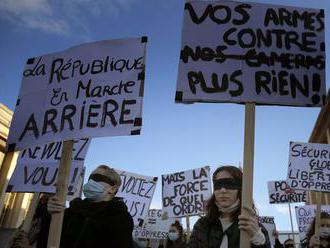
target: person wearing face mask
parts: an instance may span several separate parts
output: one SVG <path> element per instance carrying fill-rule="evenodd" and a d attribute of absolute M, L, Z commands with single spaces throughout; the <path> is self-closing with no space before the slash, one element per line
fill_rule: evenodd
<path fill-rule="evenodd" d="M 320 224 L 319 231 L 319 236 L 315 235 L 315 217 L 312 223 L 306 236 L 307 244 L 306 242 L 305 247 L 312 248 L 330 248 L 330 215 L 326 212 L 321 212 Z"/>
<path fill-rule="evenodd" d="M 179 221 L 176 220 L 170 227 L 166 244 L 166 248 L 185 248 L 187 247 L 186 243 L 184 239 L 183 232 L 183 228 Z"/>
<path fill-rule="evenodd" d="M 59 204 L 57 198 L 50 198 L 48 205 L 48 212 L 53 213 L 63 211 L 65 208 L 60 248 L 95 248 L 108 247 L 133 248 L 133 242 L 132 236 L 133 226 L 133 220 L 127 209 L 125 203 L 120 199 L 115 196 L 121 184 L 121 179 L 119 174 L 114 170 L 105 165 L 101 165 L 92 172 L 87 183 L 83 187 L 83 192 L 86 198 L 84 200 L 77 198 L 70 202 L 70 207 L 67 209 L 63 206 Z"/>
<path fill-rule="evenodd" d="M 293 239 L 290 238 L 285 240 L 283 244 L 279 241 L 279 233 L 275 230 L 273 231 L 273 235 L 275 239 L 275 241 L 274 248 L 293 248 L 295 247 L 295 243 Z"/>
<path fill-rule="evenodd" d="M 150 241 L 148 239 L 142 238 L 137 238 L 135 242 L 137 244 L 133 247 L 136 248 L 150 248 L 150 243 L 149 245 Z"/>
<path fill-rule="evenodd" d="M 241 209 L 242 175 L 241 170 L 233 166 L 224 166 L 217 168 L 213 175 L 213 184 L 214 192 L 207 205 L 206 210 L 206 216 L 201 218 L 195 223 L 188 245 L 189 248 L 239 248 L 240 230 L 243 230 L 247 232 L 250 238 L 250 245 L 254 248 L 269 248 L 271 247 L 267 231 L 260 223 L 259 225 L 256 215 L 255 210 L 247 209 L 248 214 L 243 215 L 240 213 Z"/>

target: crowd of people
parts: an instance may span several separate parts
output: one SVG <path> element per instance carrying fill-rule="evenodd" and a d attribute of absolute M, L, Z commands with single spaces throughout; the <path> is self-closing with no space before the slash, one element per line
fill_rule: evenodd
<path fill-rule="evenodd" d="M 134 222 L 123 200 L 115 196 L 121 184 L 120 175 L 114 170 L 102 164 L 94 170 L 89 177 L 88 181 L 83 187 L 84 199 L 77 198 L 70 202 L 69 208 L 59 202 L 57 198 L 51 195 L 44 194 L 41 198 L 32 222 L 32 226 L 28 234 L 22 231 L 18 232 L 12 243 L 11 248 L 47 248 L 47 243 L 50 223 L 52 214 L 64 212 L 64 217 L 60 244 L 60 248 L 100 248 L 104 247 L 115 248 L 135 248 L 144 247 L 151 248 L 150 240 L 141 238 L 133 239 Z M 264 226 L 258 222 L 256 207 L 248 208 L 241 214 L 242 186 L 242 172 L 239 168 L 232 166 L 223 166 L 216 169 L 213 175 L 213 194 L 206 206 L 205 215 L 196 221 L 191 234 L 187 235 L 179 221 L 172 223 L 169 229 L 167 239 L 159 244 L 157 248 L 238 248 L 240 240 L 240 231 L 244 231 L 248 234 L 251 248 L 270 248 L 271 246 L 268 233 Z M 320 235 L 315 235 L 313 223 L 301 247 L 322 248 L 330 247 L 330 215 L 322 211 L 321 216 Z M 295 247 L 294 239 L 288 239 L 282 245 L 278 238 L 278 233 L 274 232 L 275 248 L 283 248 Z"/>

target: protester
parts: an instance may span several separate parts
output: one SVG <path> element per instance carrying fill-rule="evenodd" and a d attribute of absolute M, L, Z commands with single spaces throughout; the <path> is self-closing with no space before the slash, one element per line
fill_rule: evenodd
<path fill-rule="evenodd" d="M 184 238 L 183 232 L 183 228 L 179 221 L 176 220 L 173 224 L 171 224 L 168 235 L 166 246 L 166 248 L 186 248 L 187 246 L 186 242 Z"/>
<path fill-rule="evenodd" d="M 49 197 L 53 196 L 53 194 L 42 193 L 35 212 L 33 217 L 30 230 L 27 233 L 20 228 L 20 229 L 16 234 L 12 241 L 12 245 L 8 246 L 11 248 L 31 248 L 29 247 L 40 248 L 47 247 L 48 235 L 51 217 L 47 210 L 47 205 Z"/>
<path fill-rule="evenodd" d="M 65 210 L 60 248 L 69 248 L 114 247 L 129 248 L 133 247 L 132 233 L 133 229 L 133 220 L 127 209 L 125 203 L 120 199 L 115 196 L 121 183 L 120 175 L 114 170 L 105 165 L 101 165 L 91 173 L 88 182 L 84 185 L 83 190 L 86 199 L 77 198 L 70 202 L 70 207 Z M 48 211 L 51 213 L 57 213 L 62 211 L 66 208 L 59 203 L 56 198 L 50 198 L 48 205 Z"/>
<path fill-rule="evenodd" d="M 315 217 L 307 233 L 306 238 L 306 242 L 305 246 L 311 248 L 326 248 L 330 247 L 330 216 L 329 214 L 325 212 L 321 212 L 320 221 L 320 223 L 319 236 L 315 235 Z"/>
<path fill-rule="evenodd" d="M 251 247 L 266 248 L 271 248 L 270 244 L 268 234 L 265 228 L 258 223 L 255 210 L 250 209 L 246 209 L 248 213 L 242 216 L 240 212 L 241 208 L 242 180 L 242 172 L 237 167 L 231 166 L 224 166 L 218 168 L 213 175 L 213 182 L 214 192 L 207 205 L 207 211 L 206 216 L 199 219 L 194 226 L 189 242 L 188 248 L 206 248 L 211 247 L 230 248 L 239 247 L 240 234 L 240 230 L 246 231 L 250 238 L 251 243 Z"/>
<path fill-rule="evenodd" d="M 277 231 L 275 230 L 274 229 L 273 235 L 275 239 L 275 241 L 274 248 L 294 248 L 295 246 L 294 240 L 290 238 L 286 239 L 283 244 L 279 241 L 279 235 Z"/>
<path fill-rule="evenodd" d="M 48 201 L 51 196 L 53 196 L 53 194 L 42 194 L 35 213 L 32 221 L 32 225 L 29 232 L 28 231 L 28 236 L 29 244 L 34 245 L 36 246 L 34 247 L 40 248 L 47 247 L 48 235 L 51 218 L 51 215 L 48 213 L 47 208 Z"/>

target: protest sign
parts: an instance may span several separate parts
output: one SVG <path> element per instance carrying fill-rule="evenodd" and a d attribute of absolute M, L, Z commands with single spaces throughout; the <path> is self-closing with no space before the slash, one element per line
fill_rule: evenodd
<path fill-rule="evenodd" d="M 135 226 L 142 226 L 144 220 L 148 215 L 148 213 L 152 199 L 156 186 L 158 178 L 156 177 L 145 176 L 137 174 L 124 171 L 116 170 L 120 174 L 121 178 L 121 185 L 118 191 L 117 196 L 122 198 L 127 206 L 130 213 L 134 221 Z"/>
<path fill-rule="evenodd" d="M 240 103 L 255 102 L 259 104 L 265 104 L 303 106 L 321 106 L 325 104 L 326 93 L 325 76 L 325 22 L 323 9 L 313 9 L 254 3 L 249 3 L 233 1 L 190 1 L 185 4 L 180 58 L 177 82 L 176 102 L 190 103 L 195 102 L 225 102 Z"/>
<path fill-rule="evenodd" d="M 316 205 L 307 205 L 303 206 L 296 206 L 295 208 L 297 223 L 299 230 L 299 235 L 301 242 L 305 239 L 309 229 L 314 219 L 316 211 Z M 321 206 L 321 212 L 326 212 L 330 214 L 330 206 L 329 205 L 325 205 Z"/>
<path fill-rule="evenodd" d="M 54 142 L 41 146 L 37 146 L 23 150 L 20 154 L 14 171 L 11 177 L 7 188 L 7 192 L 32 192 L 55 193 L 59 166 L 62 152 L 63 142 Z M 90 143 L 90 139 L 86 138 L 85 139 L 75 140 L 74 144 L 69 181 L 68 191 L 68 195 L 74 195 L 78 189 L 76 184 L 79 182 L 83 169 L 85 157 Z"/>
<path fill-rule="evenodd" d="M 330 145 L 328 144 L 306 143 L 290 142 L 289 163 L 287 178 L 287 182 L 290 188 L 315 191 L 330 192 Z"/>
<path fill-rule="evenodd" d="M 307 196 L 306 191 L 302 190 L 296 190 L 289 188 L 285 180 L 280 180 L 282 181 L 269 181 L 268 183 L 269 203 L 271 204 L 292 203 L 302 202 L 306 202 L 307 198 Z"/>
<path fill-rule="evenodd" d="M 88 137 L 131 135 L 140 134 L 142 123 L 142 104 L 144 88 L 144 72 L 145 50 L 147 37 L 116 40 L 107 40 L 84 44 L 59 52 L 28 59 L 25 69 L 8 139 L 8 150 L 13 151 L 57 141 L 70 140 Z"/>
<path fill-rule="evenodd" d="M 164 219 L 162 214 L 162 210 L 160 209 L 150 209 L 148 213 L 148 217 L 145 219 L 143 227 L 136 227 L 134 230 L 134 237 L 138 238 L 153 239 L 166 239 L 168 235 L 169 227 L 170 229 L 171 224 L 175 222 L 175 219 L 171 218 Z"/>
<path fill-rule="evenodd" d="M 261 223 L 266 229 L 268 233 L 269 239 L 271 243 L 271 246 L 274 247 L 275 243 L 275 236 L 274 238 L 273 234 L 276 229 L 275 223 L 274 221 L 274 217 L 266 216 L 259 216 L 258 219 L 259 223 Z"/>
<path fill-rule="evenodd" d="M 204 209 L 206 201 L 212 196 L 211 187 L 210 167 L 204 167 L 191 170 L 173 173 L 173 174 L 162 175 L 162 203 L 163 211 L 167 213 L 169 218 L 174 218 L 186 216 L 196 215 L 204 213 Z"/>

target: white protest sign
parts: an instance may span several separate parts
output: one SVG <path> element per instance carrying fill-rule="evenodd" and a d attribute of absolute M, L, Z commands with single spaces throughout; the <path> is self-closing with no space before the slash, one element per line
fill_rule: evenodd
<path fill-rule="evenodd" d="M 175 221 L 175 219 L 171 218 L 163 219 L 162 210 L 160 209 L 150 209 L 148 213 L 148 218 L 146 218 L 144 224 L 142 228 L 136 227 L 134 230 L 134 237 L 138 238 L 153 239 L 166 239 L 168 235 L 168 232 L 170 227 Z"/>
<path fill-rule="evenodd" d="M 52 142 L 90 137 L 129 135 L 140 134 L 142 123 L 142 104 L 144 88 L 144 72 L 145 50 L 147 37 L 129 39 L 109 40 L 88 43 L 73 47 L 62 52 L 54 53 L 34 58 L 28 59 L 24 72 L 20 90 L 10 130 L 7 149 L 10 151 L 22 149 Z"/>
<path fill-rule="evenodd" d="M 158 178 L 156 177 L 145 176 L 137 174 L 124 171 L 116 170 L 121 176 L 121 185 L 118 191 L 117 196 L 123 198 L 126 205 L 127 205 L 129 213 L 130 213 L 134 221 L 135 226 L 140 226 L 143 224 L 143 220 L 148 216 L 148 213 L 152 199 L 156 186 Z"/>
<path fill-rule="evenodd" d="M 41 146 L 36 146 L 32 148 L 28 148 L 20 152 L 17 164 L 8 184 L 7 192 L 35 192 L 52 193 L 56 192 L 56 185 L 59 165 L 62 152 L 63 142 L 54 142 Z M 73 154 L 71 164 L 69 180 L 68 195 L 73 195 L 78 190 L 77 185 L 82 173 L 85 158 L 91 139 L 85 138 L 86 139 L 74 140 Z"/>
<path fill-rule="evenodd" d="M 261 104 L 305 106 L 321 106 L 325 104 L 326 93 L 325 76 L 325 29 L 324 10 L 293 7 L 255 3 L 245 3 L 234 1 L 190 1 L 185 4 L 180 58 L 177 82 L 176 102 L 229 102 L 238 103 L 255 102 Z"/>
<path fill-rule="evenodd" d="M 305 190 L 296 190 L 289 188 L 285 180 L 280 180 L 282 181 L 270 181 L 266 184 L 268 184 L 269 202 L 271 204 L 292 203 L 302 202 L 306 202 L 307 198 L 307 195 Z"/>
<path fill-rule="evenodd" d="M 204 167 L 191 170 L 174 173 L 172 174 L 162 175 L 162 205 L 163 211 L 167 213 L 169 218 L 174 218 L 186 216 L 196 215 L 204 213 L 204 208 L 206 201 L 212 196 L 211 187 L 210 167 Z"/>
<path fill-rule="evenodd" d="M 315 191 L 330 192 L 330 144 L 303 143 L 295 142 L 290 142 L 289 161 L 288 173 L 287 178 L 287 182 L 290 188 Z"/>
<path fill-rule="evenodd" d="M 316 205 L 306 205 L 304 206 L 299 206 L 295 207 L 295 208 L 297 223 L 299 230 L 299 236 L 301 241 L 302 241 L 306 238 L 306 234 L 308 233 L 310 226 L 312 223 L 315 217 L 316 209 Z M 321 212 L 326 212 L 330 214 L 330 206 L 328 205 L 323 205 L 325 206 L 321 206 Z"/>
<path fill-rule="evenodd" d="M 259 216 L 258 219 L 259 223 L 261 223 L 266 229 L 268 233 L 269 238 L 272 248 L 275 244 L 275 236 L 274 238 L 273 234 L 276 229 L 275 223 L 274 221 L 274 217 L 268 216 Z"/>

